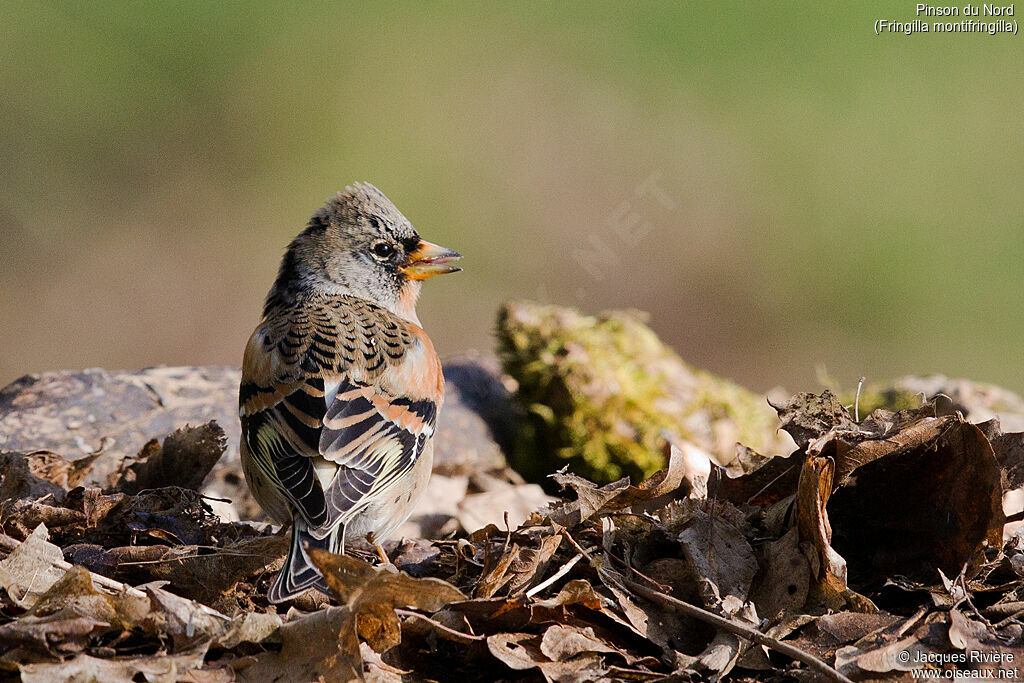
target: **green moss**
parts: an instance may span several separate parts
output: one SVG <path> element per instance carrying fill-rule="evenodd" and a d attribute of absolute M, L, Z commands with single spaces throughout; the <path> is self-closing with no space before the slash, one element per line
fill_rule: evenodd
<path fill-rule="evenodd" d="M 663 452 L 666 432 L 694 441 L 711 452 L 730 458 L 736 441 L 768 450 L 775 439 L 776 418 L 762 398 L 726 380 L 688 366 L 644 324 L 643 314 L 630 311 L 607 312 L 593 318 L 566 308 L 527 303 L 508 303 L 500 309 L 498 324 L 499 351 L 506 372 L 518 382 L 517 396 L 527 413 L 513 458 L 513 466 L 530 480 L 543 482 L 548 474 L 568 464 L 574 472 L 602 483 L 628 475 L 636 482 L 665 466 Z"/>

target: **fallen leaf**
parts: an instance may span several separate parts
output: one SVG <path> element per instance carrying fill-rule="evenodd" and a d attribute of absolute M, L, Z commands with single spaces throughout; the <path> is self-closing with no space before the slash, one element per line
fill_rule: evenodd
<path fill-rule="evenodd" d="M 773 619 L 782 614 L 794 613 L 803 607 L 807 599 L 811 576 L 810 569 L 806 556 L 800 548 L 798 528 L 791 528 L 786 534 L 765 546 L 763 550 L 757 582 L 751 589 L 751 599 L 757 607 L 758 614 L 766 618 Z"/>
<path fill-rule="evenodd" d="M 359 635 L 377 652 L 382 653 L 401 642 L 401 623 L 394 611 L 396 607 L 409 607 L 434 612 L 451 602 L 465 600 L 466 596 L 451 584 L 436 578 L 415 579 L 407 575 L 372 566 L 352 556 L 336 555 L 317 549 L 310 549 L 311 559 L 324 576 L 330 589 L 351 612 Z"/>
<path fill-rule="evenodd" d="M 102 681 L 106 683 L 134 683 L 140 676 L 150 683 L 174 683 L 181 680 L 185 672 L 202 668 L 207 648 L 201 647 L 192 652 L 173 655 L 164 654 L 113 659 L 104 659 L 81 654 L 65 662 L 25 664 L 19 665 L 22 683 L 51 683 L 55 681 Z"/>
<path fill-rule="evenodd" d="M 580 628 L 556 624 L 551 626 L 545 631 L 540 644 L 540 651 L 552 661 L 563 661 L 584 653 L 606 653 L 619 652 L 616 648 L 611 647 L 596 637 L 592 628 Z"/>
<path fill-rule="evenodd" d="M 197 427 L 187 426 L 177 430 L 166 437 L 162 446 L 157 446 L 155 440 L 149 441 L 131 464 L 123 463 L 121 471 L 110 476 L 117 480 L 109 487 L 130 495 L 146 489 L 175 486 L 187 489 L 199 490 L 206 476 L 224 453 L 227 443 L 224 431 L 214 420 Z"/>
<path fill-rule="evenodd" d="M 11 452 L 0 452 L 0 502 L 11 500 L 34 500 L 49 496 L 57 503 L 62 502 L 67 491 L 82 483 L 91 469 L 93 463 L 100 454 L 98 453 L 75 460 L 69 460 L 56 453 L 42 450 L 27 453 Z"/>
<path fill-rule="evenodd" d="M 358 640 L 355 633 L 352 612 L 346 607 L 329 607 L 290 621 L 279 628 L 276 637 L 281 643 L 280 651 L 267 651 L 259 654 L 253 664 L 237 672 L 239 680 L 261 683 L 269 681 L 348 681 L 361 679 L 364 675 Z"/>
<path fill-rule="evenodd" d="M 846 560 L 831 547 L 832 529 L 826 508 L 832 489 L 835 460 L 826 455 L 805 459 L 799 479 L 796 508 L 796 523 L 799 533 L 799 539 L 810 563 L 811 574 L 821 598 L 827 606 L 836 609 L 846 604 L 843 596 L 847 593 Z"/>
<path fill-rule="evenodd" d="M 798 393 L 787 402 L 778 406 L 773 406 L 777 411 L 781 420 L 780 428 L 791 435 L 799 448 L 804 449 L 812 440 L 817 439 L 834 430 L 855 432 L 858 428 L 838 397 L 829 390 L 825 390 L 819 395 L 807 393 Z"/>
<path fill-rule="evenodd" d="M 64 610 L 44 617 L 23 616 L 9 623 L 0 625 L 0 652 L 5 652 L 16 647 L 25 648 L 56 657 L 62 657 L 78 653 L 85 649 L 93 637 L 109 630 L 110 624 L 87 616 L 77 615 L 71 610 Z"/>
<path fill-rule="evenodd" d="M 64 571 L 54 566 L 57 562 L 63 562 L 63 555 L 59 547 L 49 542 L 49 534 L 46 526 L 41 524 L 16 548 L 4 559 L 0 563 L 0 587 L 4 588 L 12 601 L 20 607 L 27 609 L 58 580 L 64 575 Z"/>
<path fill-rule="evenodd" d="M 832 546 L 841 554 L 857 560 L 849 562 L 849 581 L 859 589 L 876 587 L 895 574 L 930 582 L 934 581 L 936 568 L 955 576 L 969 562 L 977 559 L 980 548 L 1001 546 L 1004 519 L 999 469 L 992 447 L 980 429 L 956 416 L 925 419 L 885 438 L 884 456 L 857 466 L 827 502 L 833 531 Z M 844 454 L 842 448 L 836 451 L 836 464 L 849 471 L 849 453 L 864 452 L 869 442 L 860 442 Z"/>
<path fill-rule="evenodd" d="M 601 676 L 604 672 L 599 654 L 583 654 L 568 660 L 553 662 L 542 653 L 538 637 L 530 634 L 516 633 L 490 635 L 487 640 L 488 651 L 512 670 L 528 670 L 534 668 L 539 668 L 547 681 L 569 681 L 592 680 Z"/>
<path fill-rule="evenodd" d="M 152 586 L 147 586 L 145 592 L 149 597 L 151 605 L 143 625 L 146 631 L 158 635 L 163 639 L 168 639 L 173 643 L 175 651 L 181 651 L 195 647 L 201 642 L 206 642 L 223 636 L 227 631 L 231 622 L 229 618 L 204 605 Z"/>
<path fill-rule="evenodd" d="M 630 486 L 630 478 L 626 477 L 600 487 L 582 477 L 568 472 L 563 469 L 551 476 L 563 489 L 571 488 L 576 493 L 576 500 L 553 506 L 546 514 L 555 523 L 571 529 L 594 515 L 607 504 Z"/>

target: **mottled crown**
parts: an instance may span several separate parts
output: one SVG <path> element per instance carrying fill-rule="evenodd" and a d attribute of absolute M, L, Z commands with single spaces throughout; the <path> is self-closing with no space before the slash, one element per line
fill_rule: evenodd
<path fill-rule="evenodd" d="M 371 184 L 363 182 L 349 186 L 326 201 L 324 205 L 313 214 L 310 223 L 311 227 L 317 224 L 326 225 L 333 224 L 343 228 L 351 227 L 359 229 L 369 228 L 403 241 L 416 235 L 409 221 L 381 191 Z"/>

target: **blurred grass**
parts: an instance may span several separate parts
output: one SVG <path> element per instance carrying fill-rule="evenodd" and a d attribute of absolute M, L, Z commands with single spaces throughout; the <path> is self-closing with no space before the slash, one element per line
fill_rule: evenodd
<path fill-rule="evenodd" d="M 541 298 L 593 311 L 625 305 L 652 311 L 652 326 L 688 360 L 753 387 L 815 388 L 818 367 L 845 384 L 903 374 L 942 372 L 1024 389 L 1022 285 L 1024 278 L 1024 121 L 1024 45 L 1014 35 L 873 35 L 875 18 L 912 19 L 913 6 L 884 3 L 645 3 L 641 13 L 616 3 L 508 4 L 63 3 L 6 2 L 0 5 L 0 170 L 0 384 L 27 372 L 63 367 L 132 367 L 163 363 L 237 363 L 284 245 L 328 195 L 357 179 L 381 186 L 427 238 L 466 253 L 466 272 L 427 284 L 420 315 L 442 353 L 492 346 L 493 313 L 504 298 Z M 607 225 L 625 202 L 651 229 L 625 240 Z M 673 202 L 672 210 L 634 189 L 652 176 Z M 580 254 L 606 254 L 598 272 Z"/>

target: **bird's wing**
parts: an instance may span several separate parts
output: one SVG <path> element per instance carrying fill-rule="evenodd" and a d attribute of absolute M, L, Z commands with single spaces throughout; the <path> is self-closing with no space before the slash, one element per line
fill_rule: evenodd
<path fill-rule="evenodd" d="M 336 517 L 367 502 L 409 473 L 433 432 L 440 398 L 412 398 L 406 395 L 397 396 L 383 391 L 379 385 L 360 383 L 347 378 L 338 385 L 336 398 L 327 409 L 321 434 L 320 449 L 323 458 L 340 466 L 337 475 L 326 491 L 329 517 Z"/>
<path fill-rule="evenodd" d="M 299 382 L 260 384 L 248 380 L 243 372 L 243 382 L 240 393 L 242 435 L 250 457 L 267 481 L 299 511 L 310 526 L 315 527 L 327 522 L 327 506 L 322 485 L 316 475 L 314 464 L 326 406 L 323 401 L 323 379 L 311 377 Z"/>
<path fill-rule="evenodd" d="M 255 332 L 247 350 L 240 396 L 243 434 L 253 460 L 305 518 L 315 536 L 328 531 L 349 513 L 408 472 L 431 435 L 443 393 L 441 367 L 430 341 L 420 328 L 364 301 L 344 298 L 328 300 L 310 312 L 290 311 L 288 321 L 268 320 Z"/>

